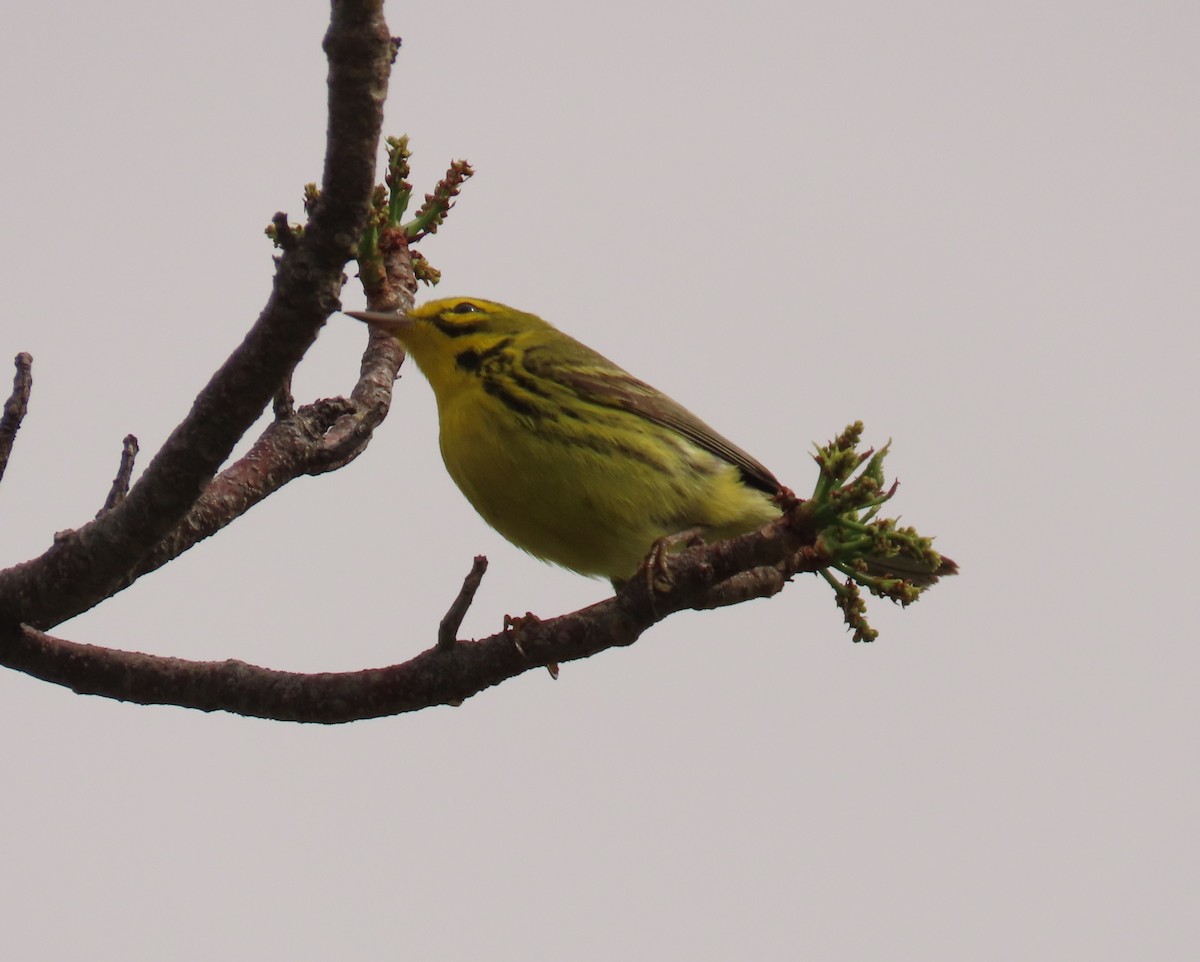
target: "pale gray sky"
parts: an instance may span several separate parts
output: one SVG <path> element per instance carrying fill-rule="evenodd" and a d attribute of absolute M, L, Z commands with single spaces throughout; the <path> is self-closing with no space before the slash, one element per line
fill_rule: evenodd
<path fill-rule="evenodd" d="M 542 314 L 688 405 L 802 491 L 813 483 L 809 445 L 861 417 L 873 443 L 893 438 L 899 511 L 963 564 L 963 575 L 908 611 L 872 605 L 880 642 L 851 645 L 827 591 L 809 577 L 772 601 L 668 620 L 631 648 L 518 679 L 453 709 L 326 729 L 83 698 L 14 673 L 0 674 L 4 783 L 0 837 L 0 954 L 10 959 L 537 959 L 1104 960 L 1193 958 L 1197 949 L 1196 617 L 1190 591 L 1200 234 L 1197 8 L 1194 3 L 738 3 L 396 4 L 388 21 L 402 37 L 387 132 L 412 134 L 418 192 L 429 188 L 450 157 L 467 156 L 480 171 L 427 254 L 445 273 L 440 293 L 485 295 Z M 215 1 L 185 8 L 124 1 L 14 7 L 0 35 L 3 365 L 20 349 L 35 355 L 35 395 L 0 493 L 0 564 L 27 559 L 102 503 L 127 431 L 154 451 L 262 307 L 273 268 L 262 228 L 278 208 L 299 216 L 301 185 L 320 176 L 324 128 L 323 3 Z M 424 648 L 477 551 L 492 563 L 463 631 L 490 634 L 506 612 L 555 615 L 605 596 L 607 587 L 529 560 L 484 527 L 443 473 L 429 388 L 408 370 L 390 418 L 365 456 L 339 474 L 295 483 L 222 534 L 59 632 L 80 641 L 303 670 L 351 669 L 402 660 Z M 296 379 L 300 400 L 349 389 L 365 334 L 360 325 L 334 317 Z M 387 501 L 390 550 L 362 564 L 367 529 Z"/>

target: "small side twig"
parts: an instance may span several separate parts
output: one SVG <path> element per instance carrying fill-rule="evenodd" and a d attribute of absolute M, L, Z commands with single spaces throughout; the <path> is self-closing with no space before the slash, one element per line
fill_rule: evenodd
<path fill-rule="evenodd" d="M 475 557 L 471 570 L 465 578 L 462 586 L 457 596 L 440 623 L 437 641 L 437 646 L 444 649 L 453 648 L 457 643 L 457 633 L 473 600 L 488 565 L 487 557 L 481 555 Z"/>
<path fill-rule="evenodd" d="M 273 217 L 270 225 L 266 228 L 265 232 L 279 249 L 288 252 L 296 250 L 299 243 L 299 234 L 303 230 L 289 223 L 286 213 L 278 211 Z"/>
<path fill-rule="evenodd" d="M 292 375 L 289 373 L 277 390 L 272 400 L 272 408 L 275 421 L 281 421 L 294 415 L 295 411 L 294 397 L 291 390 Z"/>
<path fill-rule="evenodd" d="M 14 358 L 15 372 L 12 393 L 5 403 L 0 421 L 0 478 L 2 480 L 14 441 L 27 410 L 32 384 L 31 370 L 32 358 L 28 352 L 21 352 Z"/>
<path fill-rule="evenodd" d="M 121 457 L 117 474 L 114 479 L 108 495 L 102 508 L 96 515 L 97 519 L 112 509 L 124 499 L 129 490 L 134 463 L 139 450 L 138 440 L 135 435 L 129 434 L 124 438 Z"/>

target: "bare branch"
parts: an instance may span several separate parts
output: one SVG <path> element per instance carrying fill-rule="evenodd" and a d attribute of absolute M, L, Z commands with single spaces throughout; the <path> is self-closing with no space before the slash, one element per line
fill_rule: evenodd
<path fill-rule="evenodd" d="M 324 473 L 341 467 L 355 459 L 370 442 L 374 429 L 384 420 L 390 408 L 391 386 L 404 355 L 393 337 L 372 337 L 363 356 L 362 373 L 350 398 L 332 398 L 305 405 L 291 415 L 271 423 L 244 456 L 216 477 L 183 520 L 113 588 L 115 593 L 134 583 L 137 579 L 174 559 L 191 547 L 221 530 L 267 497 L 296 478 Z"/>
<path fill-rule="evenodd" d="M 521 618 L 519 649 L 509 631 L 447 646 L 439 643 L 403 664 L 354 672 L 307 674 L 274 671 L 237 661 L 197 662 L 101 648 L 52 637 L 28 626 L 0 628 L 0 663 L 76 691 L 144 704 L 170 704 L 207 711 L 220 710 L 256 717 L 329 724 L 414 711 L 440 704 L 456 704 L 489 687 L 534 668 L 585 658 L 611 647 L 632 645 L 652 624 L 683 608 L 708 608 L 774 594 L 796 573 L 816 570 L 829 561 L 811 547 L 814 536 L 802 507 L 754 532 L 729 541 L 693 547 L 664 559 L 672 586 L 652 599 L 644 578 L 632 578 L 616 596 L 576 612 L 553 619 Z M 741 573 L 777 567 L 781 577 L 740 579 Z"/>
<path fill-rule="evenodd" d="M 128 576 L 186 516 L 237 441 L 253 423 L 314 340 L 327 315 L 338 308 L 343 269 L 367 221 L 383 105 L 394 47 L 378 2 L 343 0 L 332 5 L 331 24 L 324 41 L 329 63 L 329 116 L 326 161 L 321 193 L 303 235 L 280 258 L 272 295 L 251 331 L 198 396 L 188 416 L 176 428 L 124 500 L 102 518 L 62 536 L 43 556 L 0 573 L 0 623 L 49 627 L 92 607 L 127 583 Z"/>
<path fill-rule="evenodd" d="M 488 565 L 487 558 L 481 555 L 474 558 L 473 565 L 453 603 L 440 623 L 437 644 L 440 648 L 452 648 L 457 642 L 457 634 L 473 600 Z"/>
<path fill-rule="evenodd" d="M 32 383 L 31 371 L 32 359 L 31 355 L 22 351 L 14 358 L 15 372 L 12 393 L 5 403 L 0 421 L 0 480 L 2 480 L 16 435 L 27 412 Z"/>
<path fill-rule="evenodd" d="M 361 454 L 390 410 L 393 385 L 405 355 L 398 342 L 385 332 L 369 328 L 368 343 L 361 360 L 359 377 L 349 396 L 322 400 L 295 410 L 286 382 L 274 398 L 275 421 L 263 432 L 248 453 L 213 479 L 184 519 L 114 585 L 110 594 L 115 594 L 229 524 L 283 486 L 298 477 L 321 474 L 344 466 Z M 397 242 L 389 245 L 370 305 L 402 312 L 411 308 L 417 287 L 405 238 L 400 232 Z"/>
<path fill-rule="evenodd" d="M 121 457 L 117 474 L 113 481 L 110 491 L 103 506 L 96 516 L 98 518 L 114 508 L 127 495 L 132 475 L 132 471 L 139 448 L 136 436 L 129 434 L 124 438 Z"/>

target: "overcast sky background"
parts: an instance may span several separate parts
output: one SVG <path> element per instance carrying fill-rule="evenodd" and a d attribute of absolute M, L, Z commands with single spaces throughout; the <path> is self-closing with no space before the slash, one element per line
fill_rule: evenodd
<path fill-rule="evenodd" d="M 4 790 L 0 795 L 0 954 L 9 959 L 695 959 L 947 960 L 1194 959 L 1198 943 L 1195 548 L 1196 319 L 1200 314 L 1200 124 L 1195 3 L 769 3 L 394 4 L 388 23 L 405 41 L 393 78 L 386 132 L 412 135 L 417 192 L 428 190 L 452 157 L 467 157 L 480 171 L 426 254 L 445 274 L 439 293 L 487 296 L 543 315 L 678 399 L 804 492 L 815 478 L 809 447 L 860 417 L 873 444 L 893 438 L 898 511 L 962 564 L 963 574 L 905 612 L 874 602 L 875 645 L 852 645 L 826 588 L 804 577 L 773 601 L 668 619 L 631 648 L 566 665 L 557 683 L 538 670 L 452 708 L 325 729 L 84 698 L 13 672 L 0 674 Z M 324 4 L 309 0 L 179 6 L 123 1 L 14 7 L 0 36 L 2 363 L 24 349 L 35 356 L 33 400 L 0 492 L 0 564 L 24 561 L 94 514 L 106 495 L 126 432 L 141 439 L 144 465 L 264 305 L 274 265 L 262 229 L 279 208 L 299 218 L 302 184 L 320 178 L 325 120 Z M 476 552 L 492 561 L 463 633 L 493 633 L 506 612 L 557 615 L 606 596 L 607 586 L 529 560 L 483 526 L 443 472 L 429 387 L 406 367 L 391 416 L 364 457 L 340 473 L 295 483 L 213 539 L 57 633 L 82 642 L 298 670 L 346 670 L 401 661 L 425 648 Z M 335 315 L 296 377 L 298 401 L 350 390 L 366 333 Z M 366 532 L 387 524 L 386 553 Z"/>

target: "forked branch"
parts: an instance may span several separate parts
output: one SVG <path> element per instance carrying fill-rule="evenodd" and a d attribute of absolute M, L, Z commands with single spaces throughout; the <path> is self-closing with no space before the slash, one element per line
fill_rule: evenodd
<path fill-rule="evenodd" d="M 378 2 L 343 0 L 334 4 L 325 43 L 329 64 L 329 117 L 326 162 L 321 193 L 302 236 L 280 257 L 272 294 L 254 326 L 198 396 L 192 408 L 126 495 L 110 510 L 77 530 L 62 532 L 44 555 L 0 573 L 0 623 L 48 628 L 91 607 L 120 590 L 194 511 L 218 469 L 311 345 L 327 316 L 338 308 L 344 269 L 367 222 L 384 99 L 394 46 Z"/>

